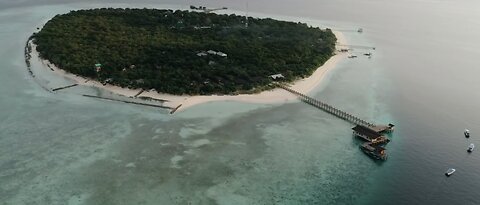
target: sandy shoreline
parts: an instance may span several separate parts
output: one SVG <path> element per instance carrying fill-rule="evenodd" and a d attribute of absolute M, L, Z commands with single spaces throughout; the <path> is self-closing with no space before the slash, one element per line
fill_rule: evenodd
<path fill-rule="evenodd" d="M 167 100 L 162 105 L 174 108 L 181 104 L 182 106 L 176 111 L 184 110 L 195 105 L 215 101 L 234 101 L 252 103 L 263 103 L 267 104 L 274 103 L 281 103 L 296 100 L 296 96 L 282 89 L 274 89 L 256 94 L 224 95 L 194 96 L 183 95 L 181 96 L 168 94 L 158 93 L 154 90 L 150 91 L 145 91 L 137 97 L 150 97 L 156 99 Z M 134 89 L 122 88 L 118 86 L 108 85 L 110 84 L 104 85 L 97 81 L 92 80 L 70 73 L 58 68 L 46 60 L 41 60 L 46 70 L 57 73 L 59 75 L 67 78 L 81 85 L 96 87 L 104 89 L 113 93 L 129 97 L 133 97 L 139 93 L 142 89 Z M 333 69 L 340 60 L 347 57 L 347 53 L 338 53 L 337 51 L 336 55 L 332 56 L 324 65 L 316 69 L 316 71 L 309 77 L 294 82 L 290 84 L 290 88 L 291 88 L 302 93 L 307 93 L 311 91 L 320 84 L 328 71 Z M 341 32 L 333 31 L 337 39 L 337 44 L 343 45 L 347 44 L 345 37 Z M 32 55 L 39 56 L 33 44 Z"/>

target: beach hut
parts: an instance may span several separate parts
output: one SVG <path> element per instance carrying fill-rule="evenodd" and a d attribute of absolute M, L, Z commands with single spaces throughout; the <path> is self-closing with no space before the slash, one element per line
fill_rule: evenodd
<path fill-rule="evenodd" d="M 101 70 L 102 64 L 98 63 L 94 65 L 95 67 L 96 72 L 100 72 Z"/>
<path fill-rule="evenodd" d="M 223 57 L 227 57 L 227 54 L 222 52 L 217 52 L 217 55 Z"/>
<path fill-rule="evenodd" d="M 281 74 L 274 74 L 276 75 L 271 75 L 270 77 L 275 80 L 277 80 L 279 78 L 283 78 L 285 77 Z"/>
<path fill-rule="evenodd" d="M 205 56 L 209 55 L 205 52 L 204 51 L 197 53 L 197 56 L 202 57 L 203 56 Z"/>

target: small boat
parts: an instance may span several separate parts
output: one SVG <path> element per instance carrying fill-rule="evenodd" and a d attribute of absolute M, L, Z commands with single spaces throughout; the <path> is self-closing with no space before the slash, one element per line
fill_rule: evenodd
<path fill-rule="evenodd" d="M 357 56 L 355 55 L 352 55 L 348 56 L 348 58 L 357 58 Z"/>
<path fill-rule="evenodd" d="M 451 176 L 456 170 L 452 168 L 450 168 L 450 170 L 449 168 L 445 174 L 447 176 Z"/>
<path fill-rule="evenodd" d="M 386 160 L 387 158 L 387 154 L 385 148 L 378 146 L 373 145 L 372 143 L 367 142 L 363 144 L 360 146 L 361 150 L 369 156 L 377 160 Z"/>
<path fill-rule="evenodd" d="M 386 131 L 390 132 L 393 132 L 394 130 L 395 125 L 391 123 L 388 124 L 389 129 Z"/>
<path fill-rule="evenodd" d="M 465 129 L 464 133 L 465 137 L 469 138 L 470 137 L 470 133 L 468 129 Z"/>
<path fill-rule="evenodd" d="M 468 147 L 468 151 L 467 149 L 468 152 L 472 152 L 474 148 L 475 147 L 473 143 L 471 143 Z"/>

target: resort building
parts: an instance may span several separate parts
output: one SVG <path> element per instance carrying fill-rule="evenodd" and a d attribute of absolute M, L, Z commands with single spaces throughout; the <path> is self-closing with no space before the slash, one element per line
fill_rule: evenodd
<path fill-rule="evenodd" d="M 203 51 L 196 54 L 196 55 L 200 57 L 209 55 L 205 52 Z"/>
<path fill-rule="evenodd" d="M 279 78 L 283 78 L 285 77 L 281 74 L 274 74 L 276 75 L 271 75 L 270 77 L 275 80 Z"/>
<path fill-rule="evenodd" d="M 210 54 L 211 55 L 215 55 L 223 57 L 227 57 L 228 55 L 225 53 L 219 51 L 209 50 L 205 52 L 206 51 L 204 51 L 197 53 L 197 56 L 202 57 L 200 56 L 205 56 Z"/>
<path fill-rule="evenodd" d="M 387 138 L 378 132 L 375 131 L 367 127 L 359 125 L 356 126 L 352 128 L 353 132 L 354 135 L 366 141 L 374 143 L 379 143 L 383 142 L 388 141 L 388 138 Z"/>
<path fill-rule="evenodd" d="M 98 63 L 93 66 L 95 66 L 95 70 L 97 73 L 101 71 L 102 64 Z"/>
<path fill-rule="evenodd" d="M 217 52 L 216 54 L 219 56 L 223 57 L 227 57 L 227 54 L 226 54 L 222 52 Z"/>

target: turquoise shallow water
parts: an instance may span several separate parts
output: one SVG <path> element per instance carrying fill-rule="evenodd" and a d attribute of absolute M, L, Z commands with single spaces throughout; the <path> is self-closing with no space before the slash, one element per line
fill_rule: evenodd
<path fill-rule="evenodd" d="M 172 116 L 161 110 L 83 98 L 77 94 L 96 91 L 85 87 L 55 94 L 45 92 L 26 72 L 23 56 L 23 46 L 30 33 L 54 15 L 74 9 L 107 6 L 117 7 L 135 6 L 187 8 L 191 4 L 203 4 L 207 6 L 227 6 L 235 10 L 245 10 L 245 2 L 182 2 L 170 1 L 137 3 L 94 4 L 90 2 L 70 4 L 60 1 L 0 1 L 0 201 L 4 204 L 371 204 L 479 204 L 479 155 L 465 153 L 468 143 L 477 141 L 475 137 L 479 104 L 476 57 L 479 53 L 480 26 L 477 21 L 480 5 L 474 1 L 404 1 L 392 2 L 347 0 L 334 2 L 306 0 L 293 3 L 285 0 L 272 2 L 268 0 L 249 2 L 249 13 L 297 20 L 302 19 L 344 31 L 349 42 L 356 45 L 373 45 L 377 47 L 372 59 L 363 58 L 343 60 L 312 95 L 371 121 L 398 124 L 388 148 L 389 161 L 377 164 L 358 150 L 360 142 L 352 137 L 349 124 L 302 103 L 265 105 L 224 102 L 207 103 Z M 66 80 L 50 77 L 46 73 L 39 82 L 50 85 L 61 84 Z M 451 166 L 457 168 L 457 173 L 448 179 L 442 173 Z M 460 135 L 465 127 L 472 129 L 472 138 L 467 140 Z M 364 27 L 365 33 L 350 32 L 359 27 Z"/>

